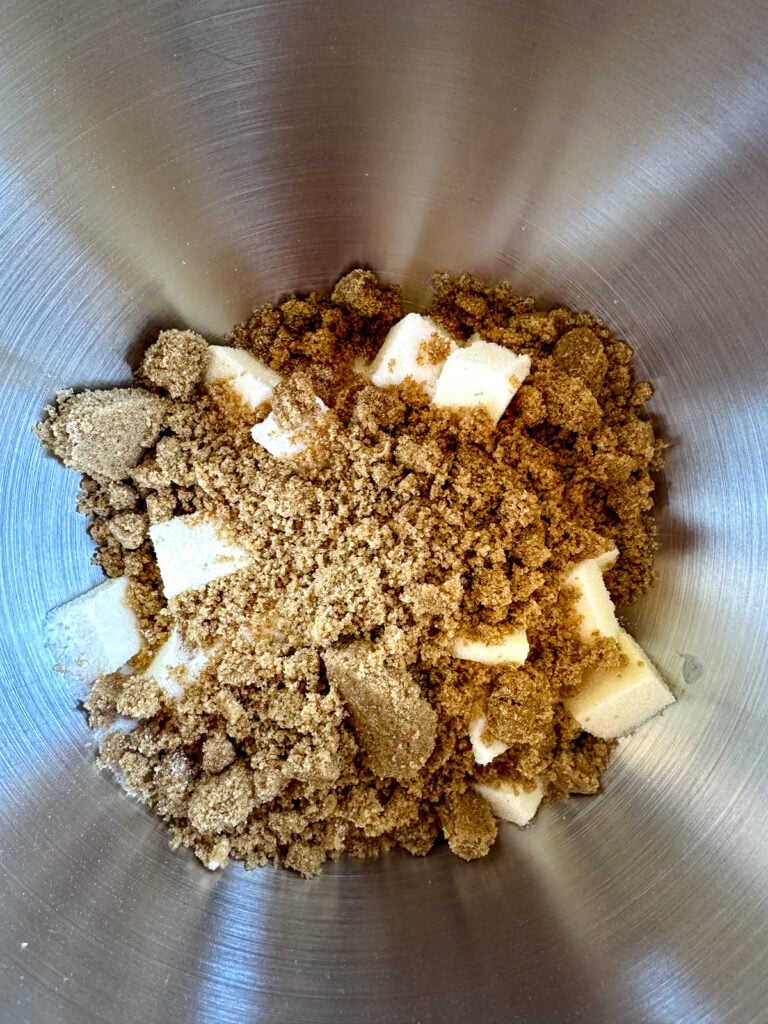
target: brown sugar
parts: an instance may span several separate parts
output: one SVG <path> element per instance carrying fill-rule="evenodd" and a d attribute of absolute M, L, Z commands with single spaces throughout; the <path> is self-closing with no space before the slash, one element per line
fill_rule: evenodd
<path fill-rule="evenodd" d="M 437 715 L 407 672 L 404 665 L 391 651 L 364 641 L 329 647 L 322 656 L 329 680 L 338 690 L 348 707 L 352 726 L 363 750 L 368 764 L 376 776 L 404 781 L 413 777 L 424 765 L 435 748 Z"/>
<path fill-rule="evenodd" d="M 161 710 L 163 703 L 163 692 L 151 676 L 140 673 L 135 674 L 125 677 L 115 702 L 116 709 L 119 714 L 136 720 L 153 718 Z"/>
<path fill-rule="evenodd" d="M 599 393 L 609 366 L 602 339 L 588 327 L 575 327 L 560 336 L 554 348 L 553 359 L 558 368 L 567 375 L 579 379 L 595 394 Z"/>
<path fill-rule="evenodd" d="M 613 599 L 629 604 L 652 583 L 655 540 L 652 471 L 660 466 L 661 446 L 640 409 L 651 388 L 633 377 L 630 349 L 588 313 L 541 309 L 506 286 L 437 274 L 429 315 L 460 344 L 475 334 L 532 358 L 531 371 L 495 428 L 484 414 L 432 408 L 424 390 L 412 381 L 380 390 L 360 372 L 403 312 L 399 293 L 363 269 L 345 275 L 328 295 L 313 294 L 259 307 L 228 339 L 283 375 L 271 401 L 275 421 L 292 430 L 317 412 L 317 397 L 329 408 L 308 430 L 304 450 L 291 459 L 274 459 L 250 437 L 255 418 L 220 385 L 204 387 L 205 341 L 190 331 L 165 331 L 145 355 L 133 388 L 74 396 L 66 391 L 37 432 L 48 449 L 84 474 L 79 503 L 97 547 L 95 559 L 110 576 L 126 575 L 146 646 L 129 675 L 116 673 L 96 681 L 86 706 L 92 727 L 107 730 L 120 714 L 137 722 L 132 731 L 107 731 L 100 758 L 168 824 L 174 845 L 186 844 L 210 867 L 238 858 L 248 867 L 277 862 L 309 876 L 340 855 L 373 856 L 398 847 L 423 856 L 443 834 L 454 853 L 468 860 L 488 853 L 496 835 L 496 821 L 472 784 L 507 778 L 528 791 L 541 784 L 547 801 L 596 791 L 613 745 L 583 732 L 563 704 L 591 665 L 619 663 L 619 647 L 608 639 L 585 645 L 565 576 L 574 562 L 617 548 L 621 557 L 606 577 Z M 241 570 L 165 601 L 148 526 L 193 512 L 204 512 L 251 556 Z M 145 673 L 150 659 L 173 630 L 207 659 L 198 676 L 178 672 L 179 697 L 171 698 Z M 531 649 L 523 667 L 483 665 L 453 657 L 457 636 L 495 644 L 512 629 L 524 629 Z M 487 736 L 508 748 L 484 768 L 475 763 L 467 730 L 482 712 Z M 448 353 L 438 334 L 425 358 L 440 360 Z"/>
<path fill-rule="evenodd" d="M 217 775 L 202 775 L 192 788 L 187 811 L 190 823 L 201 835 L 219 834 L 225 830 L 235 828 L 246 821 L 254 805 L 255 798 L 252 773 L 248 764 L 243 761 L 238 761 Z"/>
<path fill-rule="evenodd" d="M 35 429 L 43 444 L 67 466 L 89 476 L 115 481 L 123 480 L 137 464 L 145 449 L 151 447 L 158 438 L 165 412 L 165 403 L 157 396 L 138 389 L 112 389 L 80 392 L 64 391 L 57 395 L 57 405 L 48 409 L 49 418 L 38 425 Z"/>
<path fill-rule="evenodd" d="M 137 372 L 138 379 L 146 384 L 155 386 L 167 392 L 172 399 L 187 399 L 203 376 L 207 363 L 207 342 L 203 337 L 192 331 L 183 331 L 174 329 L 161 332 L 157 340 L 147 349 Z"/>
<path fill-rule="evenodd" d="M 419 365 L 429 364 L 438 365 L 444 361 L 450 353 L 450 343 L 445 337 L 441 337 L 436 331 L 429 338 L 422 343 L 417 354 L 416 361 Z"/>
<path fill-rule="evenodd" d="M 341 278 L 334 287 L 331 297 L 332 302 L 363 317 L 378 317 L 390 311 L 394 320 L 401 315 L 399 293 L 393 288 L 382 288 L 375 274 L 370 270 L 356 269 Z"/>
<path fill-rule="evenodd" d="M 459 794 L 450 794 L 441 808 L 440 820 L 451 851 L 463 859 L 470 860 L 486 856 L 495 841 L 497 833 L 496 821 L 486 801 L 474 791 L 468 790 Z"/>
<path fill-rule="evenodd" d="M 148 520 L 146 514 L 134 512 L 119 512 L 109 521 L 109 528 L 118 543 L 127 550 L 134 550 L 140 547 L 147 534 Z"/>

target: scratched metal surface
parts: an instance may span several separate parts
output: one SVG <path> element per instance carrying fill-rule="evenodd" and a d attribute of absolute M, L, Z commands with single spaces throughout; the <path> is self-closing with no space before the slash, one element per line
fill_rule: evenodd
<path fill-rule="evenodd" d="M 767 1019 L 768 805 L 766 642 L 768 305 L 768 35 L 764 3 L 568 0 L 281 3 L 216 0 L 34 4 L 5 0 L 0 41 L 0 446 L 0 1015 L 7 1024 L 87 1024 L 488 1021 L 635 1024 L 764 1024 Z M 97 579 L 74 502 L 77 480 L 44 456 L 27 431 L 57 387 L 124 381 L 139 338 L 159 325 L 186 323 L 214 334 L 282 290 L 327 285 L 357 260 L 371 264 L 418 299 L 433 268 L 470 269 L 601 314 L 636 347 L 640 368 L 656 381 L 655 413 L 672 443 L 664 484 L 658 586 L 633 615 L 634 630 L 682 697 L 674 708 L 621 748 L 600 797 L 545 810 L 529 831 L 507 829 L 490 859 L 468 866 L 447 855 L 340 864 L 309 883 L 271 870 L 208 875 L 190 857 L 169 851 L 161 826 L 93 768 L 93 748 L 70 686 L 53 674 L 39 636 L 42 613 Z"/>

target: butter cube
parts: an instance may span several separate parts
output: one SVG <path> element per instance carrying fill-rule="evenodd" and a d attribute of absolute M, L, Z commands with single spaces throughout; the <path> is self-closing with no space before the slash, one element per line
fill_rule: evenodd
<path fill-rule="evenodd" d="M 575 605 L 576 611 L 582 616 L 579 630 L 581 638 L 586 641 L 592 639 L 595 633 L 607 637 L 614 637 L 619 634 L 620 628 L 615 612 L 615 607 L 605 584 L 598 559 L 586 559 L 576 564 L 565 580 L 566 585 L 578 589 L 579 595 Z"/>
<path fill-rule="evenodd" d="M 147 672 L 168 695 L 176 699 L 183 693 L 183 686 L 177 674 L 171 670 L 183 667 L 191 679 L 196 679 L 204 667 L 208 659 L 207 655 L 200 649 L 192 651 L 184 646 L 178 629 L 174 629 L 163 645 L 158 649 L 148 667 Z"/>
<path fill-rule="evenodd" d="M 249 353 L 237 348 L 225 346 L 208 346 L 208 362 L 204 378 L 206 385 L 225 381 L 245 405 L 254 410 L 271 398 L 274 389 L 281 379 L 280 375 Z"/>
<path fill-rule="evenodd" d="M 285 428 L 279 425 L 272 412 L 263 421 L 253 426 L 251 430 L 251 437 L 275 458 L 291 458 L 305 449 L 312 430 L 318 421 L 318 417 L 328 412 L 328 408 L 320 398 L 315 398 L 318 412 L 307 418 L 296 428 Z"/>
<path fill-rule="evenodd" d="M 483 738 L 487 722 L 485 715 L 478 715 L 469 725 L 469 737 L 475 761 L 478 765 L 486 765 L 509 749 L 507 745 L 496 740 L 487 741 Z"/>
<path fill-rule="evenodd" d="M 674 701 L 673 695 L 635 640 L 625 631 L 620 629 L 616 637 L 628 660 L 628 665 L 622 669 L 609 668 L 592 670 L 586 674 L 582 686 L 575 696 L 565 699 L 564 703 L 583 730 L 603 739 L 613 739 L 630 733 Z"/>
<path fill-rule="evenodd" d="M 475 783 L 474 788 L 488 803 L 492 811 L 498 818 L 522 826 L 526 825 L 535 815 L 543 798 L 544 792 L 540 781 L 532 791 L 520 789 L 510 782 L 499 782 L 493 784 Z"/>
<path fill-rule="evenodd" d="M 467 409 L 484 407 L 494 424 L 498 422 L 512 398 L 531 370 L 530 356 L 517 354 L 499 345 L 485 341 L 474 334 L 466 347 L 456 350 L 449 355 L 437 380 L 432 401 L 435 406 Z"/>
<path fill-rule="evenodd" d="M 208 362 L 204 377 L 205 384 L 210 384 L 222 381 L 228 381 L 238 377 L 245 373 L 249 373 L 256 377 L 261 377 L 273 387 L 281 380 L 280 376 L 250 353 L 242 349 L 228 346 L 210 345 L 208 349 Z"/>
<path fill-rule="evenodd" d="M 596 562 L 602 573 L 605 573 L 614 566 L 619 556 L 618 548 L 614 547 L 598 555 L 594 560 Z"/>
<path fill-rule="evenodd" d="M 419 383 L 431 394 L 445 360 L 457 347 L 450 335 L 430 318 L 416 313 L 409 313 L 390 329 L 370 368 L 370 375 L 373 384 L 379 387 L 397 385 L 410 378 Z"/>
<path fill-rule="evenodd" d="M 68 673 L 85 682 L 92 682 L 100 676 L 117 670 L 138 653 L 142 645 L 137 618 L 127 602 L 128 578 L 121 577 L 107 580 L 84 594 L 49 612 L 45 619 L 44 630 L 47 644 L 58 664 Z"/>
<path fill-rule="evenodd" d="M 525 629 L 509 632 L 500 642 L 491 644 L 465 638 L 458 638 L 455 642 L 453 650 L 454 657 L 482 664 L 491 665 L 511 664 L 518 666 L 523 664 L 528 656 L 529 646 Z"/>
<path fill-rule="evenodd" d="M 189 515 L 177 516 L 165 522 L 154 524 L 149 530 L 162 580 L 165 595 L 168 600 L 186 591 L 199 589 L 214 580 L 232 573 L 248 565 L 251 557 L 238 545 L 227 542 L 220 537 L 214 524 L 200 513 Z"/>
<path fill-rule="evenodd" d="M 245 406 L 252 412 L 271 399 L 273 393 L 274 385 L 267 384 L 264 380 L 250 373 L 246 373 L 227 382 L 229 387 Z"/>

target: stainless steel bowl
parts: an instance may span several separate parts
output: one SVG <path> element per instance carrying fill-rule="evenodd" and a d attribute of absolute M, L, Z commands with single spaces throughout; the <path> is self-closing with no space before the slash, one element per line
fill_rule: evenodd
<path fill-rule="evenodd" d="M 2 388 L 0 791 L 0 1016 L 6 1024 L 198 1022 L 609 1022 L 613 1024 L 763 1024 L 768 1020 L 768 792 L 766 748 L 768 311 L 768 18 L 763 1 L 549 0 L 234 3 L 230 1 L 7 3 L 0 35 L 0 384 Z M 681 697 L 678 704 L 620 748 L 599 797 L 548 808 L 526 832 L 508 827 L 490 859 L 467 866 L 442 850 L 422 861 L 393 855 L 377 863 L 343 862 L 309 882 L 272 870 L 209 875 L 187 854 L 170 852 L 162 826 L 93 767 L 93 745 L 68 682 L 53 673 L 40 639 L 43 612 L 97 580 L 82 522 L 74 512 L 77 478 L 44 457 L 28 430 L 58 387 L 125 381 L 141 339 L 161 325 L 186 324 L 216 334 L 280 291 L 323 286 L 360 260 L 406 286 L 417 303 L 433 268 L 468 269 L 600 314 L 635 346 L 640 370 L 657 383 L 653 410 L 671 444 L 662 494 L 659 582 L 632 617 L 633 628 Z"/>

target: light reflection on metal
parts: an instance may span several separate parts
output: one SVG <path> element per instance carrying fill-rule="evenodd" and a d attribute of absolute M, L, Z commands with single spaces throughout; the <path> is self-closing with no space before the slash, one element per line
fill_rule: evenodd
<path fill-rule="evenodd" d="M 763 1024 L 768 978 L 761 967 L 768 916 L 768 824 L 764 640 L 768 633 L 765 395 L 768 391 L 768 132 L 765 117 L 768 32 L 762 0 L 732 5 L 560 0 L 290 3 L 25 3 L 8 0 L 0 36 L 0 770 L 0 1002 L 4 1022 L 268 1021 L 374 1022 L 479 1020 L 555 1024 L 595 1021 Z M 140 338 L 174 322 L 221 333 L 255 304 L 288 289 L 324 286 L 357 261 L 368 262 L 418 300 L 433 269 L 472 270 L 602 314 L 636 347 L 638 363 L 658 384 L 653 410 L 670 439 L 660 530 L 659 580 L 652 594 L 631 612 L 632 627 L 683 698 L 659 720 L 621 749 L 599 798 L 546 809 L 531 831 L 504 830 L 500 848 L 483 864 L 463 865 L 442 851 L 423 861 L 393 855 L 379 863 L 341 863 L 310 883 L 271 870 L 210 876 L 189 855 L 168 850 L 162 827 L 95 770 L 74 692 L 50 668 L 38 630 L 43 613 L 95 579 L 83 523 L 73 511 L 77 480 L 43 456 L 28 429 L 58 387 L 125 380 Z M 680 651 L 706 666 L 703 676 L 685 686 Z"/>

